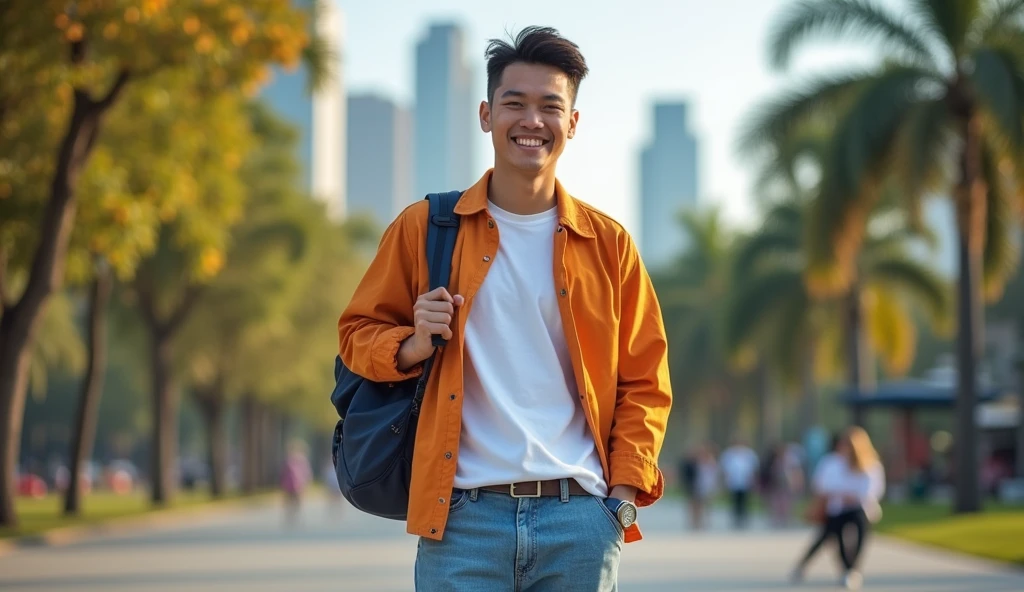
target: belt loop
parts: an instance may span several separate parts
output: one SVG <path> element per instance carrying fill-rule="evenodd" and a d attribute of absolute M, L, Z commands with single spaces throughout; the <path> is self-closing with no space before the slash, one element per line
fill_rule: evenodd
<path fill-rule="evenodd" d="M 569 500 L 569 484 L 568 479 L 564 478 L 559 480 L 560 490 L 560 501 L 563 503 L 567 503 Z"/>
<path fill-rule="evenodd" d="M 474 488 L 470 490 L 469 490 L 468 494 L 469 496 L 469 500 L 472 502 L 476 502 L 478 497 L 479 489 L 480 488 Z"/>

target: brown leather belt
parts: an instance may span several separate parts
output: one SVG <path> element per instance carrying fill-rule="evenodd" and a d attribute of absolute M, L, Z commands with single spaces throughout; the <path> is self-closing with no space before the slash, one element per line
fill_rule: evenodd
<path fill-rule="evenodd" d="M 553 480 L 521 482 L 509 484 L 482 486 L 480 490 L 507 494 L 513 497 L 523 497 L 560 496 L 561 492 L 560 479 Z M 575 479 L 568 479 L 568 490 L 570 495 L 592 495 L 581 487 Z"/>

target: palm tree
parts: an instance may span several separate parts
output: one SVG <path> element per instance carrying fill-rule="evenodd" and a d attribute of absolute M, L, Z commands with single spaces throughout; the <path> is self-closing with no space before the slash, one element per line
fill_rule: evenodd
<path fill-rule="evenodd" d="M 822 115 L 842 113 L 835 121 L 835 136 L 826 162 L 821 199 L 817 201 L 809 273 L 813 291 L 839 294 L 856 279 L 856 254 L 865 232 L 865 220 L 889 178 L 899 179 L 908 210 L 916 216 L 924 196 L 952 188 L 959 238 L 958 326 L 957 459 L 956 512 L 978 511 L 980 504 L 974 413 L 976 402 L 976 363 L 981 354 L 981 296 L 996 294 L 1009 269 L 1017 264 L 1008 247 L 1014 180 L 1019 181 L 1024 133 L 1024 3 L 1019 0 L 906 0 L 906 10 L 898 14 L 869 0 L 801 0 L 782 16 L 770 34 L 770 52 L 774 66 L 786 67 L 795 48 L 814 34 L 858 35 L 888 52 L 880 67 L 818 78 L 767 106 L 747 140 L 754 144 L 774 143 L 808 120 Z M 990 271 L 983 287 L 982 270 Z"/>
<path fill-rule="evenodd" d="M 916 332 L 911 311 L 920 308 L 926 310 L 938 326 L 948 315 L 950 306 L 946 288 L 938 275 L 909 254 L 908 233 L 870 232 L 857 260 L 859 282 L 855 294 L 828 299 L 816 299 L 808 289 L 805 280 L 807 227 L 810 205 L 791 200 L 773 205 L 767 214 L 763 226 L 742 244 L 736 256 L 734 288 L 726 334 L 729 349 L 740 348 L 759 338 L 773 345 L 774 361 L 786 378 L 799 377 L 803 388 L 803 425 L 807 426 L 816 418 L 815 365 L 817 356 L 828 355 L 847 362 L 847 372 L 855 365 L 843 349 L 830 341 L 829 336 L 843 334 L 863 335 L 869 351 L 876 352 L 888 374 L 901 375 L 909 369 L 914 357 Z M 848 306 L 851 300 L 857 303 L 864 325 L 849 326 Z M 877 221 L 891 213 L 879 206 L 872 214 L 872 221 Z M 862 368 L 875 367 L 872 357 L 856 361 Z"/>
<path fill-rule="evenodd" d="M 729 291 L 732 248 L 732 236 L 717 208 L 703 211 L 688 210 L 681 213 L 679 220 L 687 243 L 685 249 L 674 263 L 653 276 L 662 304 L 669 344 L 670 365 L 674 379 L 674 390 L 678 393 L 676 415 L 686 418 L 697 417 L 697 407 L 705 407 L 719 412 L 711 414 L 710 438 L 721 442 L 728 438 L 736 426 L 739 390 L 736 377 L 725 355 L 723 332 L 726 311 L 724 307 Z M 692 430 L 700 430 L 704 425 L 691 425 Z"/>

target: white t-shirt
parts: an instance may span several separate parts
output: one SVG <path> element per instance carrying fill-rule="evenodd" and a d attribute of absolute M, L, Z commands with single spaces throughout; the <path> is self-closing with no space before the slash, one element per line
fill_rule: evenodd
<path fill-rule="evenodd" d="M 553 273 L 554 241 L 557 224 L 556 208 L 535 215 L 516 215 L 487 204 L 500 232 L 499 247 L 483 282 L 474 297 L 465 328 L 464 400 L 460 448 L 454 485 L 459 489 L 527 481 L 573 478 L 591 494 L 604 497 L 608 492 L 596 446 L 584 415 L 563 330 Z"/>
<path fill-rule="evenodd" d="M 730 491 L 745 490 L 751 489 L 760 463 L 756 454 L 751 448 L 744 446 L 732 446 L 722 453 L 719 463 L 724 476 L 726 486 Z"/>

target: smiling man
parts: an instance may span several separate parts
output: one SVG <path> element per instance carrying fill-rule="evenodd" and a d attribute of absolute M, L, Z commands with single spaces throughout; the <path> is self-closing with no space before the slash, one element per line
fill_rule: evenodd
<path fill-rule="evenodd" d="M 493 138 L 494 167 L 462 195 L 455 211 L 462 218 L 448 287 L 430 291 L 425 251 L 428 205 L 424 200 L 409 207 L 387 228 L 376 256 L 339 322 L 341 357 L 351 370 L 378 383 L 416 377 L 433 352 L 433 334 L 449 339 L 433 368 L 420 414 L 413 465 L 407 529 L 420 537 L 415 570 L 416 590 L 615 591 L 622 543 L 641 539 L 636 510 L 661 498 L 665 481 L 657 464 L 671 405 L 665 334 L 659 304 L 634 242 L 620 224 L 569 194 L 556 179 L 556 163 L 579 124 L 576 95 L 588 69 L 578 47 L 550 28 L 523 29 L 512 43 L 492 39 L 487 51 L 488 95 L 479 108 L 480 127 Z"/>

